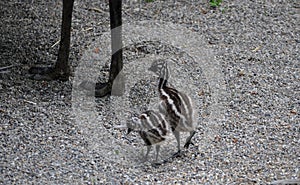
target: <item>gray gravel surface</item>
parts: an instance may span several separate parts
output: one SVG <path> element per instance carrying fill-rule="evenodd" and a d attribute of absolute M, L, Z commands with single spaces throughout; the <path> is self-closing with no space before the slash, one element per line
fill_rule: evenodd
<path fill-rule="evenodd" d="M 208 69 L 192 59 L 189 53 L 172 44 L 140 37 L 134 38 L 124 51 L 125 72 L 139 70 L 131 67 L 140 64 L 148 64 L 147 60 L 159 58 L 173 58 L 182 63 L 172 62 L 173 86 L 187 90 L 191 84 L 190 93 L 194 100 L 199 114 L 199 126 L 192 146 L 180 157 L 173 159 L 160 166 L 153 166 L 148 162 L 142 164 L 138 162 L 144 148 L 140 139 L 136 133 L 127 136 L 122 129 L 115 129 L 116 125 L 128 120 L 137 108 L 144 110 L 152 99 L 157 96 L 153 83 L 157 80 L 149 74 L 149 78 L 139 80 L 132 86 L 128 96 L 129 103 L 113 97 L 98 99 L 89 96 L 77 86 L 82 78 L 104 81 L 108 74 L 109 59 L 100 62 L 94 70 L 100 74 L 95 78 L 92 71 L 85 72 L 81 62 L 99 57 L 91 54 L 110 49 L 105 43 L 110 41 L 94 42 L 109 32 L 108 5 L 106 1 L 87 0 L 75 1 L 72 30 L 72 36 L 70 60 L 75 74 L 68 82 L 57 82 L 33 81 L 28 78 L 27 70 L 33 65 L 50 65 L 54 63 L 57 56 L 61 13 L 62 1 L 8 1 L 0 1 L 0 93 L 0 128 L 1 138 L 0 161 L 1 167 L 0 184 L 96 184 L 109 183 L 113 184 L 152 183 L 168 184 L 189 182 L 191 184 L 269 184 L 274 181 L 278 184 L 288 182 L 283 180 L 291 178 L 296 185 L 300 177 L 300 108 L 299 15 L 300 5 L 298 1 L 286 0 L 262 1 L 242 1 L 238 0 L 224 1 L 219 8 L 212 9 L 207 1 L 169 1 L 157 1 L 150 3 L 139 3 L 131 1 L 124 1 L 123 23 L 135 25 L 142 21 L 161 21 L 155 25 L 162 27 L 171 24 L 180 26 L 185 30 L 201 38 L 203 47 L 212 52 L 212 57 L 222 77 L 219 86 L 223 91 L 217 100 L 213 97 L 221 91 L 215 90 L 218 85 L 211 83 L 213 76 L 209 74 Z M 172 154 L 177 148 L 174 140 L 162 146 L 162 158 Z M 211 108 L 216 100 L 221 106 L 220 116 L 211 122 L 211 118 L 216 112 Z M 132 112 L 128 115 L 122 106 L 129 106 Z M 149 156 L 153 160 L 154 152 Z M 9 69 L 1 69 L 9 65 Z"/>

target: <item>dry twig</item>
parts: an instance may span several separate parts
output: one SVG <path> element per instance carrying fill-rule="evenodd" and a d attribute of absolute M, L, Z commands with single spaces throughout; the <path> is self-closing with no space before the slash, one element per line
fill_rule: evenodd
<path fill-rule="evenodd" d="M 13 65 L 9 65 L 11 66 L 0 67 L 0 71 L 9 69 L 15 66 Z"/>

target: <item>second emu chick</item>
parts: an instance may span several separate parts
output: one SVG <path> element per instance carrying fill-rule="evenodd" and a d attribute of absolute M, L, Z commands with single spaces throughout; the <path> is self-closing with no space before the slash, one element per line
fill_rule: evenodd
<path fill-rule="evenodd" d="M 161 142 L 165 141 L 169 136 L 171 132 L 169 123 L 166 120 L 163 114 L 160 113 L 153 110 L 149 110 L 144 112 L 138 117 L 133 117 L 132 119 L 133 121 L 133 125 L 128 125 L 128 134 L 133 130 L 138 131 L 139 134 L 145 143 L 147 147 L 147 152 L 144 158 L 144 161 L 146 161 L 148 157 L 152 145 L 155 145 L 156 151 L 156 156 L 155 161 L 157 164 L 160 147 Z"/>

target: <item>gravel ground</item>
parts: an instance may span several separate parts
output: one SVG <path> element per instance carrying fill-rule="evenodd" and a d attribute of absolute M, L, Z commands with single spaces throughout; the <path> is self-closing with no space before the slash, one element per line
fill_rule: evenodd
<path fill-rule="evenodd" d="M 165 184 L 189 182 L 193 184 L 267 184 L 284 179 L 300 179 L 300 143 L 299 116 L 300 107 L 299 18 L 300 2 L 291 0 L 258 1 L 242 1 L 236 0 L 224 1 L 218 9 L 210 8 L 207 1 L 156 1 L 152 3 L 140 3 L 125 0 L 123 8 L 124 35 L 124 72 L 129 78 L 130 91 L 126 92 L 126 98 L 110 97 L 96 99 L 81 90 L 78 84 L 82 79 L 103 80 L 108 76 L 108 57 L 103 61 L 102 53 L 109 51 L 108 43 L 109 17 L 107 2 L 91 0 L 75 1 L 70 59 L 75 75 L 67 82 L 55 82 L 33 81 L 28 78 L 27 70 L 33 65 L 51 65 L 56 59 L 58 47 L 55 43 L 59 40 L 60 21 L 62 5 L 61 1 L 0 1 L 1 28 L 0 69 L 1 173 L 0 184 L 131 184 L 135 182 L 161 183 Z M 194 143 L 181 157 L 169 160 L 166 164 L 156 167 L 149 163 L 139 164 L 139 159 L 144 148 L 140 139 L 135 133 L 127 136 L 123 130 L 114 127 L 129 119 L 131 114 L 149 107 L 157 95 L 155 91 L 155 78 L 140 68 L 151 64 L 149 61 L 161 58 L 172 58 L 179 62 L 170 62 L 173 74 L 171 82 L 174 86 L 187 92 L 194 98 L 199 115 L 199 125 Z M 176 149 L 176 142 L 172 140 L 162 146 L 161 157 L 170 156 Z M 178 43 L 183 36 L 171 38 L 176 32 L 192 36 L 186 39 L 196 51 L 186 49 Z M 140 70 L 145 73 L 141 79 L 136 79 L 132 85 L 134 74 Z M 130 26 L 141 29 L 144 36 L 130 31 Z M 92 59 L 101 61 L 99 65 L 84 65 Z M 157 27 L 162 29 L 158 33 L 146 32 Z M 205 61 L 192 59 L 198 55 Z M 164 41 L 168 36 L 172 39 L 169 43 Z M 125 38 L 134 34 L 138 36 L 131 38 Z M 6 66 L 12 66 L 8 69 L 1 69 Z M 149 27 L 151 21 L 157 22 Z M 151 152 L 150 159 L 155 156 Z M 168 27 L 168 33 L 163 32 Z"/>

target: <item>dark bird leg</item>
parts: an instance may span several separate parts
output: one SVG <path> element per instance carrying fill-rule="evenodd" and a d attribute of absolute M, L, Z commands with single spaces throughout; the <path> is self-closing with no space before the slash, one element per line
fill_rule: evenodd
<path fill-rule="evenodd" d="M 190 144 L 194 144 L 191 142 L 192 137 L 195 135 L 196 131 L 192 131 L 191 130 L 190 135 L 186 140 L 186 144 L 185 142 L 184 148 L 188 148 Z"/>
<path fill-rule="evenodd" d="M 174 131 L 173 133 L 175 136 L 178 143 L 178 151 L 170 157 L 166 159 L 164 159 L 162 163 L 156 163 L 156 165 L 159 165 L 164 164 L 168 162 L 169 162 L 170 159 L 181 156 L 182 152 L 180 149 L 180 142 L 179 140 L 180 136 L 178 131 Z M 186 142 L 184 146 L 186 148 L 188 148 L 190 144 L 194 144 L 191 141 L 192 137 L 195 135 L 196 131 L 192 131 L 191 130 L 190 135 L 186 140 Z"/>
<path fill-rule="evenodd" d="M 125 84 L 122 78 L 117 78 L 118 74 L 122 70 L 123 66 L 122 49 L 122 0 L 109 0 L 110 15 L 111 37 L 111 44 L 112 56 L 111 60 L 110 73 L 108 82 L 104 84 L 102 83 L 97 83 L 95 89 L 95 96 L 98 97 L 102 97 L 107 95 L 110 94 L 112 89 L 113 83 L 116 83 L 118 87 L 118 92 L 114 92 L 114 95 L 122 95 Z"/>
<path fill-rule="evenodd" d="M 33 74 L 32 78 L 36 80 L 58 80 L 67 81 L 70 75 L 70 68 L 68 60 L 70 47 L 70 41 L 72 12 L 73 8 L 74 0 L 63 0 L 63 13 L 62 17 L 61 36 L 60 44 L 57 61 L 54 67 L 33 67 L 29 69 L 29 73 Z"/>

